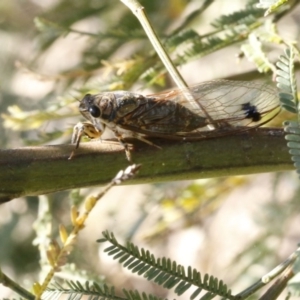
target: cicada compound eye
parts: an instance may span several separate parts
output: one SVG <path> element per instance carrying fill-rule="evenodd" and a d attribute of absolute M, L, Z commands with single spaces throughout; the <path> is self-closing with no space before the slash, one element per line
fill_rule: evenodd
<path fill-rule="evenodd" d="M 99 107 L 95 105 L 91 105 L 88 110 L 91 115 L 91 116 L 95 118 L 100 117 L 101 113 Z"/>

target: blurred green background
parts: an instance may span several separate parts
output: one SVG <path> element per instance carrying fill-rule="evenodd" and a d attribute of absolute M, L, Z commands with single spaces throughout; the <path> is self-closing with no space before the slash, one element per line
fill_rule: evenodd
<path fill-rule="evenodd" d="M 299 183 L 296 173 L 263 174 L 239 177 L 148 185 L 116 187 L 103 198 L 92 215 L 70 260 L 75 264 L 59 275 L 68 279 L 94 278 L 115 285 L 119 291 L 123 287 L 144 290 L 162 297 L 171 298 L 173 294 L 126 272 L 99 250 L 96 241 L 104 229 L 112 230 L 121 240 L 130 239 L 137 244 L 153 251 L 157 257 L 166 256 L 185 266 L 192 265 L 201 272 L 210 274 L 222 279 L 237 292 L 246 287 L 286 258 L 295 248 L 300 239 L 300 223 Z M 120 1 L 104 0 L 9 1 L 1 0 L 0 5 L 0 110 L 2 116 L 0 124 L 0 142 L 3 149 L 38 144 L 69 143 L 73 126 L 80 120 L 76 100 L 88 91 L 127 89 L 143 92 L 156 92 L 174 85 L 156 55 L 135 17 Z M 261 39 L 264 33 L 270 33 L 273 40 L 262 40 L 262 48 L 267 57 L 262 66 L 272 70 L 272 64 L 283 50 L 284 46 L 274 42 L 276 34 L 272 35 L 271 19 L 257 24 L 264 12 L 253 9 L 253 20 L 249 14 L 243 20 L 245 26 L 233 23 L 225 29 L 215 21 L 221 16 L 245 9 L 246 5 L 258 1 L 221 1 L 160 0 L 140 1 L 145 8 L 153 25 L 188 83 L 192 84 L 218 78 L 232 78 L 244 80 L 260 78 L 271 78 L 271 72 L 261 75 L 257 70 L 255 63 L 240 55 L 242 45 L 251 44 L 245 32 L 252 33 Z M 69 209 L 72 203 L 80 204 L 84 196 L 95 192 L 98 188 L 79 191 L 68 191 L 45 196 L 18 199 L 0 206 L 0 258 L 2 270 L 22 285 L 28 287 L 41 276 L 40 255 L 37 246 L 32 245 L 33 239 L 43 249 L 51 237 L 56 237 L 59 223 L 70 227 Z M 287 41 L 299 41 L 300 8 L 296 6 L 278 21 L 279 35 Z M 12 296 L 10 291 L 0 286 L 0 294 L 4 297 Z M 260 32 L 248 29 L 255 25 Z M 225 35 L 236 30 L 232 38 Z M 39 234 L 37 238 L 33 223 Z M 281 123 L 280 118 L 273 122 Z"/>

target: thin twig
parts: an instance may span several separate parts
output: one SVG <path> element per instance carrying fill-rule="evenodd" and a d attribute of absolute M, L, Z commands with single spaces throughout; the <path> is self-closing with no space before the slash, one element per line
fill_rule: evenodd
<path fill-rule="evenodd" d="M 183 89 L 187 87 L 187 85 L 185 81 L 173 63 L 160 41 L 158 37 L 150 23 L 143 6 L 139 2 L 135 0 L 119 0 L 122 2 L 130 9 L 140 22 L 143 28 L 154 48 L 169 73 L 178 87 Z"/>
<path fill-rule="evenodd" d="M 0 268 L 0 283 L 9 288 L 15 292 L 22 297 L 29 300 L 34 300 L 35 298 L 35 296 L 28 291 L 22 287 L 17 283 L 4 274 Z"/>
<path fill-rule="evenodd" d="M 91 196 L 87 197 L 84 203 L 84 210 L 80 215 L 75 205 L 71 211 L 71 216 L 73 227 L 69 234 L 62 224 L 60 227 L 60 235 L 63 244 L 61 248 L 56 241 L 53 241 L 52 246 L 50 246 L 47 252 L 49 261 L 51 268 L 47 274 L 42 284 L 36 283 L 35 285 L 36 289 L 35 294 L 36 295 L 35 300 L 40 300 L 42 295 L 45 291 L 56 272 L 60 271 L 62 266 L 66 264 L 67 258 L 70 254 L 72 250 L 79 233 L 85 226 L 86 221 L 88 217 L 97 203 L 113 186 L 118 185 L 123 182 L 129 180 L 135 176 L 138 172 L 141 166 L 142 165 L 134 165 L 129 166 L 124 170 L 119 171 L 117 175 L 112 179 L 110 183 L 105 186 L 96 196 Z"/>
<path fill-rule="evenodd" d="M 272 285 L 259 299 L 260 300 L 273 300 L 277 299 L 284 289 L 286 289 L 288 281 L 295 276 L 294 270 L 293 269 L 293 265 L 290 265 L 280 276 Z"/>
<path fill-rule="evenodd" d="M 293 264 L 299 255 L 299 253 L 300 249 L 298 249 L 290 255 L 287 259 L 272 270 L 251 286 L 245 290 L 235 296 L 238 299 L 245 299 L 267 284 L 283 272 L 290 266 Z"/>

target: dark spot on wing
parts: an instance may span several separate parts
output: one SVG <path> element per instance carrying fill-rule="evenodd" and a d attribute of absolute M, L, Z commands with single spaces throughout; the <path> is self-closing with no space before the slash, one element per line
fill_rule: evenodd
<path fill-rule="evenodd" d="M 257 111 L 257 107 L 255 105 L 251 105 L 248 101 L 248 103 L 242 104 L 242 110 L 243 110 L 245 114 L 245 118 L 250 119 L 252 119 L 253 122 L 257 122 L 261 120 L 261 114 Z"/>

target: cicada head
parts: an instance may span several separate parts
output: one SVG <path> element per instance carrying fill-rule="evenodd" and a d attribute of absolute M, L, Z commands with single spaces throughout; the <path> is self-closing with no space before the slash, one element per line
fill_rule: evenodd
<path fill-rule="evenodd" d="M 93 122 L 94 123 L 98 123 L 94 121 L 96 120 L 100 120 L 105 123 L 110 121 L 114 113 L 114 94 L 112 93 L 102 93 L 93 95 L 87 93 L 84 97 L 80 102 L 79 109 L 82 115 L 87 119 Z"/>

